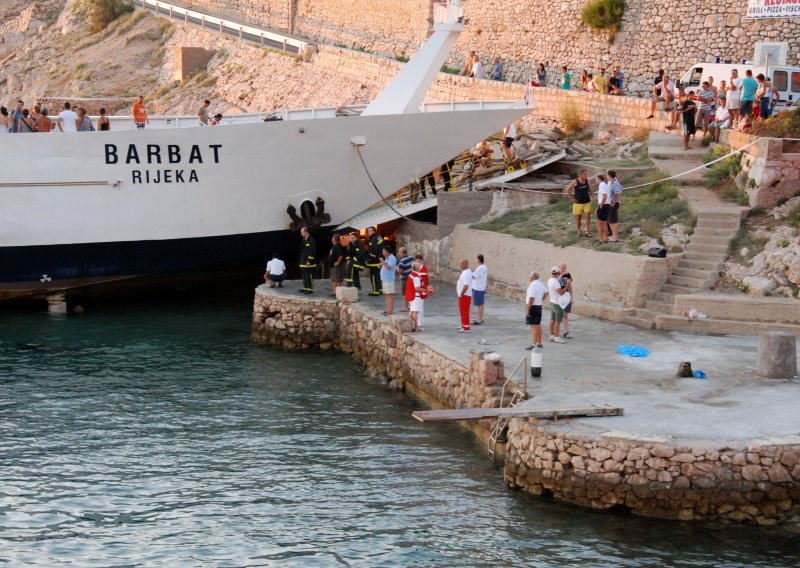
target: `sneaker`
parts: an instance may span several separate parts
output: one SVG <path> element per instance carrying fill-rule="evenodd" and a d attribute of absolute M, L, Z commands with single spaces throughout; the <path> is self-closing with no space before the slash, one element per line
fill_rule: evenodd
<path fill-rule="evenodd" d="M 477 320 L 474 321 L 470 324 L 473 325 L 482 325 L 483 322 L 481 322 Z"/>
<path fill-rule="evenodd" d="M 280 288 L 284 287 L 282 285 L 282 283 L 278 283 L 278 287 Z"/>
<path fill-rule="evenodd" d="M 560 343 L 564 344 L 568 342 L 567 341 L 559 337 L 556 337 L 552 339 L 551 340 L 556 343 Z"/>
<path fill-rule="evenodd" d="M 556 339 L 555 336 L 551 336 L 553 335 L 549 336 L 549 341 L 551 342 L 555 342 Z"/>
<path fill-rule="evenodd" d="M 425 331 L 425 327 L 419 326 L 417 327 L 417 331 Z"/>
<path fill-rule="evenodd" d="M 565 332 L 562 337 L 565 339 L 571 339 L 572 337 L 570 333 L 569 332 Z"/>
<path fill-rule="evenodd" d="M 531 345 L 527 347 L 524 349 L 531 351 L 529 350 L 533 350 L 535 347 L 535 345 Z"/>
<path fill-rule="evenodd" d="M 460 333 L 470 333 L 471 330 L 462 328 L 459 328 L 457 331 Z"/>
<path fill-rule="evenodd" d="M 540 343 L 541 344 L 538 344 L 535 346 L 541 349 L 543 348 L 543 345 Z"/>

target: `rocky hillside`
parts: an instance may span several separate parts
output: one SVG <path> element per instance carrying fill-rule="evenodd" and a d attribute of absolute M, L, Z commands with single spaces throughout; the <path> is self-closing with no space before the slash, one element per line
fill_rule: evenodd
<path fill-rule="evenodd" d="M 0 99 L 5 106 L 20 97 L 31 107 L 36 101 L 85 100 L 88 107 L 99 100 L 113 112 L 126 113 L 135 95 L 144 94 L 152 113 L 194 113 L 203 99 L 211 99 L 213 112 L 267 111 L 275 109 L 365 103 L 375 96 L 380 86 L 339 75 L 334 71 L 303 63 L 297 57 L 243 44 L 208 32 L 173 24 L 141 10 L 122 16 L 97 33 L 90 33 L 87 22 L 90 0 L 49 0 L 33 3 L 16 0 L 0 0 L 4 43 L 0 44 Z M 174 80 L 174 48 L 179 46 L 202 47 L 217 52 L 207 66 L 181 83 Z"/>

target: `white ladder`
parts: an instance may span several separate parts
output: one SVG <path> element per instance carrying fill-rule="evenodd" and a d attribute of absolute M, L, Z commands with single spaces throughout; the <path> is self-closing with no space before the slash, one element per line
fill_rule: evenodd
<path fill-rule="evenodd" d="M 513 407 L 518 404 L 528 399 L 525 377 L 525 371 L 524 364 L 528 359 L 526 355 L 520 361 L 514 369 L 509 377 L 504 383 L 501 393 L 500 404 L 502 409 L 506 393 L 506 388 L 514 378 L 519 369 L 522 369 L 523 377 L 523 381 L 515 382 L 516 388 L 509 401 L 507 408 Z M 501 417 L 496 422 L 488 441 L 488 454 L 493 463 L 495 462 L 497 442 L 504 438 L 510 419 Z M 526 385 L 520 389 L 520 384 Z"/>

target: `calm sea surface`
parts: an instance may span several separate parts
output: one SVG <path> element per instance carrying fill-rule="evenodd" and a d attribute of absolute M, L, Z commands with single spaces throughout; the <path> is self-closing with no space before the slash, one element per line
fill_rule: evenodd
<path fill-rule="evenodd" d="M 250 300 L 222 302 L 179 301 L 168 304 L 143 303 L 93 307 L 82 317 L 57 318 L 33 311 L 0 313 L 0 561 L 13 566 L 294 566 L 800 566 L 800 530 L 679 524 L 587 511 L 509 491 L 479 443 L 457 427 L 418 424 L 409 417 L 418 403 L 363 375 L 346 355 L 284 353 L 249 341 Z"/>

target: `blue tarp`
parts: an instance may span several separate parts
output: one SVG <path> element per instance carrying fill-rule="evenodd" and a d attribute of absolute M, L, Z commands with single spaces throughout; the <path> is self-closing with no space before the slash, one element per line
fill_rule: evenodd
<path fill-rule="evenodd" d="M 648 356 L 649 352 L 647 348 L 641 346 L 631 345 L 619 345 L 617 348 L 618 353 L 627 356 L 632 357 L 643 358 Z"/>

